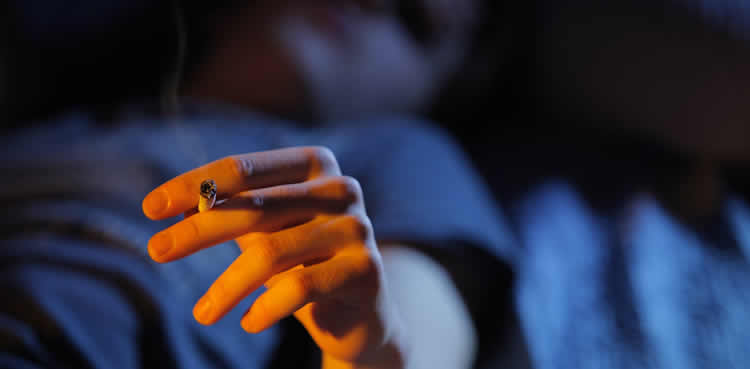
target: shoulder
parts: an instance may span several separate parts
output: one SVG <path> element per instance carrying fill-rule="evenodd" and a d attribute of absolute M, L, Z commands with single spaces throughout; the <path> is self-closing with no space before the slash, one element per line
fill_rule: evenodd
<path fill-rule="evenodd" d="M 394 152 L 403 154 L 409 152 L 417 153 L 425 149 L 437 152 L 449 152 L 455 155 L 462 155 L 460 148 L 452 136 L 432 123 L 420 119 L 405 117 L 387 117 L 375 120 L 370 120 L 351 125 L 348 130 L 351 134 L 368 140 L 359 144 L 376 145 L 382 148 L 389 148 Z"/>
<path fill-rule="evenodd" d="M 481 180 L 475 171 L 468 157 L 452 137 L 433 124 L 417 119 L 387 117 L 352 124 L 329 127 L 329 132 L 324 132 L 321 141 L 332 149 L 336 155 L 344 172 L 357 178 L 365 185 L 376 186 L 377 191 L 388 191 L 395 195 L 407 195 L 413 200 L 433 195 L 435 190 L 464 189 L 472 188 L 482 195 L 488 191 L 481 186 Z"/>
<path fill-rule="evenodd" d="M 332 126 L 323 131 L 322 142 L 333 150 L 340 162 L 343 170 L 360 176 L 369 177 L 374 171 L 382 178 L 396 175 L 400 176 L 418 172 L 427 179 L 442 175 L 450 167 L 460 167 L 462 171 L 471 172 L 471 176 L 464 179 L 469 180 L 474 179 L 472 166 L 468 158 L 453 137 L 435 125 L 426 121 L 407 117 L 385 117 L 354 123 L 349 123 Z"/>
<path fill-rule="evenodd" d="M 451 136 L 434 125 L 424 121 L 404 118 L 388 118 L 339 127 L 331 133 L 333 148 L 345 174 L 353 176 L 361 182 L 368 211 L 380 241 L 399 241 L 420 244 L 442 245 L 455 242 L 464 242 L 485 248 L 501 258 L 511 258 L 513 241 L 505 220 L 488 187 L 458 143 Z"/>

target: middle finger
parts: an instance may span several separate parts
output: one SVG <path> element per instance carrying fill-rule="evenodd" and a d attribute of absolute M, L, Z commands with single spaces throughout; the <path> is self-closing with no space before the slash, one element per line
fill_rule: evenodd
<path fill-rule="evenodd" d="M 319 214 L 335 214 L 344 212 L 356 203 L 361 204 L 361 190 L 356 180 L 349 177 L 325 177 L 302 183 L 278 186 L 245 192 L 216 207 L 210 211 L 199 213 L 185 219 L 154 235 L 149 242 L 148 250 L 153 260 L 161 263 L 176 260 L 208 247 L 230 240 L 251 232 L 272 232 L 296 224 L 300 224 L 309 220 Z"/>

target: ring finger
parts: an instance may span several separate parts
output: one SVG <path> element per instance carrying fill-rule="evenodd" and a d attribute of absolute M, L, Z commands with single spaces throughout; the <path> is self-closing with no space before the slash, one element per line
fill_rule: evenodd
<path fill-rule="evenodd" d="M 368 236 L 369 225 L 367 221 L 352 215 L 342 215 L 332 219 L 318 218 L 305 224 L 274 233 L 256 233 L 241 239 L 242 253 L 219 277 L 194 307 L 194 316 L 201 324 L 212 324 L 222 317 L 237 304 L 275 274 L 282 272 L 297 265 L 329 259 L 341 248 L 352 243 L 365 240 Z"/>

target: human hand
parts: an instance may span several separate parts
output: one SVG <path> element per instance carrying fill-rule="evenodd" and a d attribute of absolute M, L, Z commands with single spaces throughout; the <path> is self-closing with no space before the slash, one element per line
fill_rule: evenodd
<path fill-rule="evenodd" d="M 330 362 L 372 367 L 402 367 L 400 334 L 402 330 L 392 313 L 385 289 L 382 261 L 364 205 L 359 183 L 354 178 L 342 176 L 332 151 L 319 147 L 298 147 L 226 157 L 185 173 L 159 186 L 143 199 L 143 211 L 150 219 L 157 220 L 185 214 L 185 219 L 154 235 L 147 246 L 150 256 L 159 263 L 174 261 L 234 238 L 242 251 L 241 255 L 223 272 L 194 307 L 193 314 L 198 322 L 209 325 L 219 320 L 243 299 L 264 284 L 268 288 L 242 317 L 241 326 L 248 332 L 255 333 L 265 330 L 283 318 L 292 314 L 303 324 Z M 197 213 L 200 182 L 212 178 L 217 184 L 218 198 L 227 200 L 208 211 Z"/>

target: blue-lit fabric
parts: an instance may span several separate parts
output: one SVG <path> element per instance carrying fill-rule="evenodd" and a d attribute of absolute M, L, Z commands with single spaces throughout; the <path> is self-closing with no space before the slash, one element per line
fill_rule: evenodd
<path fill-rule="evenodd" d="M 588 207 L 578 192 L 566 182 L 556 181 L 540 186 L 521 202 L 517 215 L 522 249 L 515 268 L 518 273 L 516 304 L 534 365 L 540 369 L 563 368 L 747 368 L 750 362 L 750 211 L 745 203 L 734 197 L 726 201 L 721 218 L 704 232 L 697 232 L 679 223 L 648 194 L 633 194 L 627 201 L 628 205 L 620 214 L 600 214 Z"/>
<path fill-rule="evenodd" d="M 41 368 L 264 368 L 281 335 L 275 328 L 258 335 L 245 334 L 238 322 L 250 305 L 258 291 L 213 327 L 204 327 L 195 322 L 190 313 L 195 302 L 240 252 L 232 242 L 214 247 L 180 261 L 161 265 L 150 261 L 145 250 L 149 237 L 175 220 L 152 222 L 141 215 L 141 200 L 152 188 L 183 172 L 226 155 L 300 145 L 326 145 L 335 152 L 345 173 L 361 181 L 368 211 L 380 242 L 395 241 L 444 246 L 463 241 L 485 248 L 499 256 L 512 254 L 510 238 L 485 188 L 468 165 L 465 157 L 448 137 L 428 126 L 404 119 L 391 119 L 312 130 L 225 107 L 193 108 L 181 118 L 158 120 L 133 110 L 118 117 L 118 125 L 99 126 L 86 114 L 67 115 L 49 124 L 18 132 L 4 139 L 2 150 L 4 180 L 0 182 L 0 196 L 5 204 L 0 252 L 0 367 Z"/>

